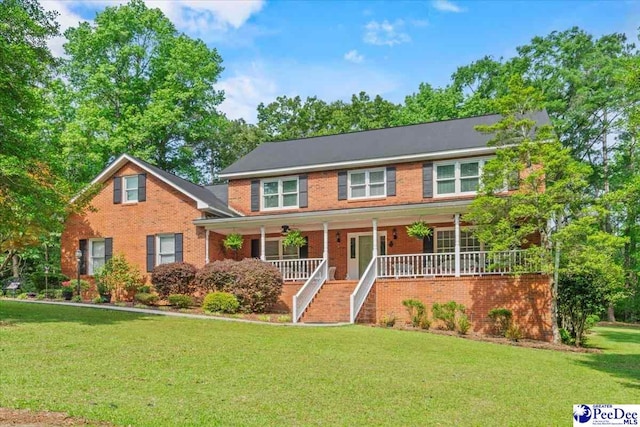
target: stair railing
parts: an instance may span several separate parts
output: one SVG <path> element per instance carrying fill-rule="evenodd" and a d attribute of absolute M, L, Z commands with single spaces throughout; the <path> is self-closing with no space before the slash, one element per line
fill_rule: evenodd
<path fill-rule="evenodd" d="M 350 297 L 350 323 L 355 323 L 357 316 L 365 301 L 377 277 L 377 257 L 373 257 L 371 261 L 366 269 L 354 291 Z"/>
<path fill-rule="evenodd" d="M 297 323 L 319 290 L 327 279 L 328 275 L 328 260 L 324 258 L 309 278 L 296 294 L 293 297 L 292 322 Z"/>

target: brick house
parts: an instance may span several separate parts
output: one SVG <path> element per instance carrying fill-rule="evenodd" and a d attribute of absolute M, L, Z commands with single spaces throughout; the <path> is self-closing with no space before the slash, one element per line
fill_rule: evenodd
<path fill-rule="evenodd" d="M 274 264 L 281 271 L 286 284 L 280 301 L 291 311 L 295 322 L 373 322 L 392 312 L 401 320 L 408 318 L 401 300 L 416 297 L 428 305 L 453 300 L 466 306 L 474 331 L 487 331 L 489 309 L 506 306 L 528 336 L 548 340 L 551 332 L 548 277 L 534 272 L 517 275 L 510 274 L 516 264 L 525 264 L 524 253 L 519 251 L 497 254 L 486 251 L 460 219 L 477 192 L 483 165 L 497 150 L 486 145 L 490 137 L 474 130 L 476 125 L 496 123 L 501 117 L 490 115 L 469 118 L 263 144 L 219 174 L 226 184 L 203 187 L 184 180 L 130 156 L 124 154 L 93 181 L 105 185 L 91 202 L 95 209 L 68 219 L 62 238 L 62 265 L 64 274 L 73 275 L 76 269 L 74 250 L 82 249 L 81 273 L 89 276 L 115 252 L 124 253 L 128 260 L 147 273 L 157 264 L 181 260 L 198 266 L 223 258 L 255 257 Z M 420 240 L 407 236 L 406 226 L 420 219 L 429 224 L 432 234 Z M 239 253 L 226 253 L 221 241 L 231 233 L 240 233 L 245 241 Z M 308 243 L 301 247 L 285 247 L 282 243 L 284 232 L 299 229 Z M 545 111 L 533 115 L 538 124 L 550 123 Z"/>

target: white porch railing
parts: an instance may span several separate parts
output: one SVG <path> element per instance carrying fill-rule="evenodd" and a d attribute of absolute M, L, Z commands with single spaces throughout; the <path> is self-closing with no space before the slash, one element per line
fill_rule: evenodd
<path fill-rule="evenodd" d="M 296 324 L 316 294 L 327 279 L 328 273 L 328 261 L 325 259 L 319 259 L 321 261 L 315 270 L 293 298 L 292 320 Z"/>
<path fill-rule="evenodd" d="M 431 253 L 429 254 L 387 255 L 378 257 L 378 272 L 377 277 L 382 278 L 417 277 L 432 276 L 455 276 L 455 253 Z M 500 274 L 507 274 L 518 272 L 538 273 L 540 269 L 527 253 L 522 250 L 495 252 L 481 251 L 460 253 L 460 276 L 466 276 Z"/>
<path fill-rule="evenodd" d="M 355 323 L 357 316 L 369 293 L 377 277 L 377 264 L 375 256 L 369 264 L 364 273 L 361 277 L 358 284 L 350 297 L 350 323 Z"/>
<path fill-rule="evenodd" d="M 275 260 L 267 261 L 280 270 L 284 281 L 305 281 L 310 278 L 313 273 L 324 259 L 321 258 L 307 258 L 303 259 Z"/>

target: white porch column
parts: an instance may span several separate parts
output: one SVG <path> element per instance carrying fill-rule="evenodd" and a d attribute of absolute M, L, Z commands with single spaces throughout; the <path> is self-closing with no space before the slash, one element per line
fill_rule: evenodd
<path fill-rule="evenodd" d="M 205 264 L 207 264 L 210 262 L 209 253 L 209 244 L 210 230 L 206 229 L 205 232 Z"/>
<path fill-rule="evenodd" d="M 460 214 L 456 213 L 454 216 L 455 234 L 455 277 L 460 277 L 461 268 L 460 255 Z"/>
<path fill-rule="evenodd" d="M 373 227 L 373 236 L 372 255 L 374 258 L 377 257 L 378 253 L 378 236 L 377 223 L 377 219 L 374 218 L 372 221 Z"/>
<path fill-rule="evenodd" d="M 323 226 L 323 236 L 324 240 L 323 259 L 328 260 L 328 223 L 324 221 Z"/>
<path fill-rule="evenodd" d="M 262 261 L 266 261 L 266 257 L 265 240 L 266 242 L 265 235 L 265 226 L 261 226 L 260 229 L 260 258 Z"/>

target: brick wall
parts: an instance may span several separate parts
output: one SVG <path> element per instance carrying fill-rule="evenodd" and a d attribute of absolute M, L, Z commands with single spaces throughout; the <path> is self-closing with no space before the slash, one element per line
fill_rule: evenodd
<path fill-rule="evenodd" d="M 299 209 L 270 211 L 271 214 L 275 213 L 298 212 L 324 210 L 396 205 L 417 203 L 438 202 L 453 199 L 444 197 L 423 199 L 423 176 L 422 167 L 424 162 L 412 162 L 396 164 L 396 196 L 387 197 L 379 199 L 361 200 L 354 201 L 350 200 L 338 200 L 338 171 L 324 171 L 308 173 L 308 207 Z M 237 179 L 229 181 L 229 206 L 246 215 L 259 215 L 264 213 L 251 211 L 250 199 L 251 195 L 251 179 Z M 473 198 L 473 196 L 452 198 L 457 200 Z"/>
<path fill-rule="evenodd" d="M 61 254 L 62 273 L 74 277 L 76 273 L 75 251 L 78 247 L 79 239 L 102 238 L 109 237 L 113 238 L 113 254 L 121 253 L 125 255 L 128 261 L 139 268 L 142 273 L 146 274 L 146 236 L 164 233 L 183 233 L 183 242 L 184 260 L 200 268 L 205 262 L 205 231 L 200 227 L 193 226 L 192 221 L 202 215 L 196 207 L 196 202 L 151 175 L 147 173 L 146 190 L 146 201 L 132 204 L 113 204 L 113 179 L 108 180 L 104 187 L 94 198 L 91 203 L 91 208 L 81 215 L 72 215 L 67 221 L 62 235 Z M 133 164 L 129 163 L 116 172 L 115 176 L 132 175 L 145 172 Z"/>
<path fill-rule="evenodd" d="M 376 322 L 384 315 L 395 314 L 400 322 L 406 322 L 410 320 L 402 301 L 411 298 L 419 299 L 428 307 L 430 316 L 431 305 L 436 302 L 443 303 L 453 300 L 465 306 L 474 332 L 483 333 L 490 333 L 491 324 L 487 314 L 493 308 L 503 307 L 512 310 L 515 322 L 520 326 L 527 337 L 547 341 L 551 341 L 550 295 L 549 278 L 544 275 L 523 275 L 518 277 L 491 275 L 492 276 L 449 278 L 377 280 L 374 286 L 374 297 L 367 299 L 365 313 L 359 321 L 370 321 L 374 317 Z"/>

